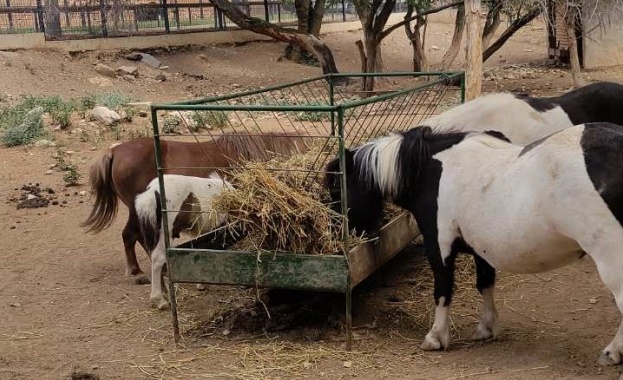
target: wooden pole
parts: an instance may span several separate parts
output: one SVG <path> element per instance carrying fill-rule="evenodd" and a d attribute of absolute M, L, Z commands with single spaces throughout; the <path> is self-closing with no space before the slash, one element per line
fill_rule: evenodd
<path fill-rule="evenodd" d="M 470 100 L 480 96 L 482 86 L 483 68 L 482 45 L 482 25 L 481 0 L 464 0 L 465 12 L 465 20 L 467 36 L 466 45 L 466 100 Z"/>

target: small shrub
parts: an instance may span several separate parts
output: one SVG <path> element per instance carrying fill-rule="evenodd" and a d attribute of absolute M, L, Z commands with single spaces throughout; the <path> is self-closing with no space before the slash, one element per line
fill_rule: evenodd
<path fill-rule="evenodd" d="M 44 135 L 45 131 L 42 118 L 44 111 L 42 107 L 37 107 L 27 111 L 20 109 L 14 109 L 4 112 L 0 115 L 1 123 L 0 127 L 4 130 L 2 136 L 3 143 L 9 147 L 27 144 Z"/>
<path fill-rule="evenodd" d="M 176 116 L 167 115 L 169 116 L 165 116 L 163 124 L 161 129 L 163 133 L 179 133 L 179 128 L 178 128 L 181 122 L 180 118 Z"/>
<path fill-rule="evenodd" d="M 208 125 L 213 128 L 222 129 L 229 123 L 228 114 L 224 111 L 206 111 L 204 115 L 201 116 L 204 126 Z"/>
<path fill-rule="evenodd" d="M 81 173 L 79 172 L 77 167 L 73 164 L 68 164 L 67 167 L 65 174 L 63 175 L 63 179 L 66 187 L 73 186 L 79 185 L 79 181 L 82 177 Z"/>
<path fill-rule="evenodd" d="M 62 150 L 58 149 L 56 157 L 56 167 L 60 170 L 64 172 L 63 179 L 66 187 L 78 185 L 79 181 L 82 177 L 81 173 L 79 172 L 78 168 L 75 164 L 68 162 L 65 158 L 65 154 Z"/>
<path fill-rule="evenodd" d="M 111 109 L 117 110 L 125 106 L 133 100 L 129 96 L 116 92 L 109 92 L 107 93 L 103 93 L 96 96 L 96 100 L 97 104 L 100 104 Z"/>

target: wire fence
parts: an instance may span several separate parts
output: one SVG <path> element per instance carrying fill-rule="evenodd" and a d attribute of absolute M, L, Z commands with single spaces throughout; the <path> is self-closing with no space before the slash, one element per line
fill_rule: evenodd
<path fill-rule="evenodd" d="M 0 34 L 45 33 L 46 40 L 54 40 L 128 36 L 206 31 L 220 31 L 238 28 L 235 24 L 217 9 L 207 0 L 0 0 Z M 232 0 L 234 4 L 247 15 L 259 18 L 282 26 L 295 25 L 297 21 L 296 10 L 293 2 L 286 0 Z M 352 1 L 341 0 L 325 9 L 323 22 L 342 22 L 358 20 Z M 397 5 L 396 12 L 403 6 Z"/>

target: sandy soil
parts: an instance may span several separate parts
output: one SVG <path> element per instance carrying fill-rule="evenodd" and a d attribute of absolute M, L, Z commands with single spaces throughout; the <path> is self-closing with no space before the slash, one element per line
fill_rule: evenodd
<path fill-rule="evenodd" d="M 356 342 L 353 352 L 344 352 L 342 296 L 305 293 L 268 304 L 273 319 L 267 321 L 263 308 L 254 302 L 255 289 L 214 286 L 202 293 L 187 285 L 180 290 L 180 309 L 184 339 L 179 348 L 173 345 L 170 314 L 149 308 L 149 287 L 132 284 L 124 274 L 123 248 L 120 234 L 127 213 L 123 207 L 113 227 L 97 235 L 85 234 L 79 226 L 89 212 L 92 200 L 78 192 L 88 190 L 85 177 L 79 187 L 65 188 L 60 171 L 47 174 L 58 148 L 32 147 L 0 148 L 0 243 L 3 248 L 0 283 L 0 379 L 123 379 L 148 378 L 273 379 L 311 378 L 410 379 L 618 379 L 620 369 L 598 367 L 594 360 L 612 337 L 621 318 L 612 299 L 597 276 L 593 263 L 588 257 L 569 267 L 537 276 L 513 276 L 502 272 L 497 299 L 503 331 L 496 341 L 478 343 L 468 340 L 475 328 L 480 305 L 470 272 L 463 270 L 453 313 L 453 344 L 448 352 L 423 352 L 417 348 L 429 325 L 432 300 L 429 286 L 416 280 L 430 278 L 417 247 L 398 257 L 355 291 Z M 112 88 L 90 84 L 97 61 L 114 66 L 131 64 L 119 53 L 85 53 L 72 56 L 53 52 L 24 51 L 0 52 L 0 93 L 10 100 L 24 94 L 74 97 L 114 89 L 141 101 L 171 101 L 274 84 L 320 74 L 318 69 L 280 60 L 284 45 L 280 43 L 251 43 L 241 46 L 194 47 L 152 52 L 169 68 L 166 82 L 149 79 L 157 73 L 141 65 L 137 80 L 111 79 Z M 568 70 L 543 67 L 546 49 L 544 26 L 535 23 L 517 35 L 489 61 L 485 91 L 514 90 L 549 95 L 568 90 L 571 83 Z M 139 117 L 116 133 L 77 119 L 69 130 L 51 132 L 60 147 L 86 177 L 91 159 L 110 144 L 136 136 L 150 121 Z M 354 41 L 361 37 L 360 31 L 326 35 L 341 71 L 358 71 L 359 63 Z M 20 187 L 31 182 L 54 189 L 59 204 L 37 209 L 17 209 L 13 198 L 20 196 Z M 411 48 L 400 30 L 384 43 L 384 59 L 388 70 L 410 70 Z M 452 27 L 445 24 L 432 24 L 427 38 L 431 63 L 439 62 L 451 38 Z M 614 68 L 586 73 L 587 80 L 607 79 L 623 83 L 623 69 Z M 150 266 L 142 251 L 138 254 L 144 271 Z"/>

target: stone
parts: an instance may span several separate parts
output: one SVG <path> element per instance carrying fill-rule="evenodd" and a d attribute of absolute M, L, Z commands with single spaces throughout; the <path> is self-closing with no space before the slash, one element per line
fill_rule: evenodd
<path fill-rule="evenodd" d="M 103 106 L 98 106 L 94 108 L 89 112 L 89 118 L 92 120 L 96 120 L 106 125 L 112 125 L 118 122 L 122 119 L 120 115 L 115 111 Z"/>
<path fill-rule="evenodd" d="M 126 55 L 125 58 L 126 59 L 132 61 L 141 61 L 142 59 L 142 54 L 139 52 L 133 52 L 131 53 Z"/>
<path fill-rule="evenodd" d="M 118 76 L 117 75 L 116 71 L 112 68 L 106 65 L 99 63 L 95 66 L 95 71 L 101 75 L 107 77 L 111 78 L 115 78 Z"/>
<path fill-rule="evenodd" d="M 78 194 L 81 196 L 86 196 L 87 194 L 87 192 L 83 190 L 84 191 L 80 191 Z"/>
<path fill-rule="evenodd" d="M 142 57 L 141 61 L 154 68 L 158 68 L 161 66 L 161 62 L 157 59 L 151 55 L 146 53 L 140 53 Z"/>
<path fill-rule="evenodd" d="M 102 87 L 112 87 L 113 85 L 112 81 L 106 78 L 102 77 L 94 77 L 88 79 L 89 83 Z"/>
<path fill-rule="evenodd" d="M 167 80 L 167 77 L 163 74 L 162 73 L 157 75 L 156 75 L 154 79 L 157 81 L 163 82 Z"/>
<path fill-rule="evenodd" d="M 133 66 L 119 66 L 121 67 L 117 68 L 117 73 L 118 73 L 123 76 L 130 75 L 136 77 L 138 77 L 138 68 Z"/>
<path fill-rule="evenodd" d="M 35 142 L 34 145 L 38 147 L 55 147 L 57 144 L 54 142 L 49 140 L 43 139 L 42 139 Z"/>

